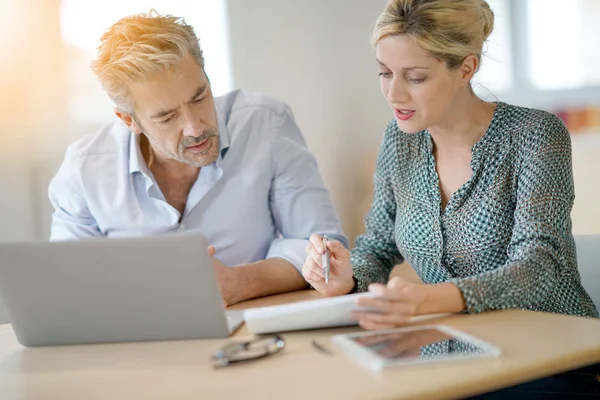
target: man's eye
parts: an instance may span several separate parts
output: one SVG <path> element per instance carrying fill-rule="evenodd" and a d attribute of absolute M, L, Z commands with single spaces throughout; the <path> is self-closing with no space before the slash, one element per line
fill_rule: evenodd
<path fill-rule="evenodd" d="M 164 120 L 160 121 L 159 120 L 159 124 L 165 124 L 172 120 L 173 118 L 173 116 L 170 116 L 170 117 Z"/>

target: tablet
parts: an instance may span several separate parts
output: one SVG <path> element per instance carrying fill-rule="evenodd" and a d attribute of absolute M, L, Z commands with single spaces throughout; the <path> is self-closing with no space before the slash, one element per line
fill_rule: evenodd
<path fill-rule="evenodd" d="M 491 344 L 460 331 L 444 325 L 437 324 L 394 329 L 353 333 L 333 336 L 331 339 L 335 346 L 361 365 L 373 371 L 378 371 L 387 367 L 403 366 L 488 357 L 498 357 L 501 353 L 500 349 Z"/>

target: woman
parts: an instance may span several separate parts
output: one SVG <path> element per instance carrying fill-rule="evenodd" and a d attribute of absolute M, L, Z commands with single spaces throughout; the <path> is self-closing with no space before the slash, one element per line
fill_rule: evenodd
<path fill-rule="evenodd" d="M 360 305 L 376 309 L 380 313 L 360 313 L 355 316 L 365 329 L 381 329 L 402 326 L 411 316 L 433 313 L 481 312 L 490 310 L 517 308 L 592 317 L 598 317 L 598 311 L 580 283 L 570 217 L 574 196 L 569 133 L 559 118 L 547 112 L 481 100 L 473 92 L 470 82 L 480 65 L 483 44 L 493 29 L 494 15 L 484 0 L 391 0 L 378 20 L 373 36 L 382 92 L 396 116 L 387 127 L 376 165 L 374 201 L 366 220 L 365 234 L 359 237 L 351 254 L 338 242 L 329 242 L 331 269 L 329 282 L 325 283 L 321 266 L 322 242 L 318 235 L 312 235 L 302 276 L 319 292 L 331 296 L 369 290 L 378 295 L 379 299 L 359 299 Z M 413 284 L 396 277 L 384 286 L 394 265 L 407 260 L 425 284 Z"/>
<path fill-rule="evenodd" d="M 577 268 L 570 216 L 574 198 L 570 138 L 565 126 L 556 116 L 542 111 L 498 103 L 484 102 L 474 94 L 469 83 L 480 66 L 483 44 L 493 29 L 494 15 L 484 0 L 391 0 L 377 22 L 373 37 L 382 91 L 396 117 L 387 127 L 376 165 L 374 201 L 366 220 L 365 234 L 359 237 L 351 254 L 337 241 L 327 242 L 331 255 L 329 282 L 325 284 L 321 262 L 323 247 L 321 237 L 312 235 L 302 276 L 319 292 L 331 296 L 369 290 L 377 295 L 377 299 L 360 298 L 357 303 L 380 312 L 355 314 L 359 324 L 366 329 L 385 329 L 403 325 L 411 316 L 433 313 L 481 312 L 495 309 L 517 308 L 592 317 L 598 317 L 598 311 L 581 284 Z M 486 398 L 580 398 L 600 393 L 600 364 L 488 394 Z M 394 265 L 407 260 L 422 279 L 423 284 L 413 284 L 396 277 L 384 286 Z"/>

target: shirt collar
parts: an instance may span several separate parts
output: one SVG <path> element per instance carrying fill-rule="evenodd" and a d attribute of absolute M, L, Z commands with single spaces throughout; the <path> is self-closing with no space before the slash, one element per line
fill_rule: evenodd
<path fill-rule="evenodd" d="M 129 173 L 132 174 L 136 172 L 142 172 L 147 175 L 149 175 L 148 167 L 143 157 L 140 147 L 140 136 L 130 131 L 129 152 Z M 220 138 L 220 156 L 221 160 L 225 156 L 230 144 L 230 137 L 226 122 L 227 117 L 224 112 L 217 108 L 216 111 L 218 127 Z"/>
<path fill-rule="evenodd" d="M 220 156 L 222 159 L 225 155 L 230 145 L 230 137 L 229 132 L 227 128 L 227 121 L 228 117 L 225 113 L 225 109 L 220 109 L 218 102 L 216 100 L 215 104 L 218 126 L 219 133 L 220 137 Z"/>
<path fill-rule="evenodd" d="M 140 145 L 140 135 L 135 134 L 132 132 L 130 132 L 129 149 L 129 173 L 132 174 L 136 172 L 142 172 L 148 176 L 148 168 L 146 163 L 141 152 Z"/>

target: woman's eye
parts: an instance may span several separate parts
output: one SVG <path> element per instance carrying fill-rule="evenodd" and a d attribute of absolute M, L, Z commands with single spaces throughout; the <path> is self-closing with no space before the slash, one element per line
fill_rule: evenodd
<path fill-rule="evenodd" d="M 407 79 L 410 83 L 417 84 L 424 82 L 427 79 L 425 78 L 412 78 L 408 77 Z"/>

